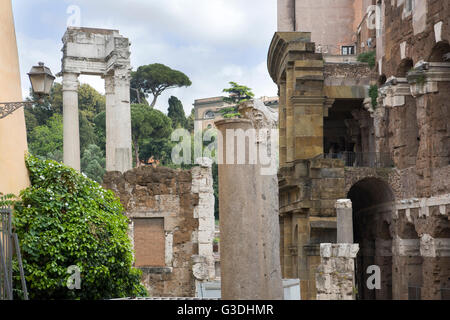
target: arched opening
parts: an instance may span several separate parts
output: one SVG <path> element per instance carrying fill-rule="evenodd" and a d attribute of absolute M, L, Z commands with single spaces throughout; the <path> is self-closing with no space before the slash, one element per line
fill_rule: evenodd
<path fill-rule="evenodd" d="M 450 46 L 448 42 L 446 41 L 441 41 L 436 44 L 433 48 L 428 60 L 430 62 L 445 62 L 446 60 L 444 56 L 449 53 L 450 53 Z"/>
<path fill-rule="evenodd" d="M 379 76 L 378 79 L 378 85 L 381 86 L 385 84 L 387 80 L 387 78 L 385 74 L 383 74 Z"/>
<path fill-rule="evenodd" d="M 403 59 L 397 69 L 396 73 L 396 77 L 403 78 L 405 78 L 410 70 L 413 69 L 414 65 L 413 60 L 409 58 L 405 59 Z"/>
<path fill-rule="evenodd" d="M 360 250 L 357 257 L 355 270 L 357 294 L 357 298 L 363 300 L 372 300 L 379 299 L 381 300 L 392 299 L 392 242 L 391 229 L 393 208 L 395 199 L 393 191 L 387 183 L 382 180 L 375 178 L 366 178 L 356 183 L 350 190 L 347 197 L 352 201 L 353 207 L 354 242 L 360 244 Z M 368 287 L 367 280 L 373 273 L 367 274 L 368 267 L 376 265 L 380 268 L 381 283 L 381 289 L 373 289 Z"/>

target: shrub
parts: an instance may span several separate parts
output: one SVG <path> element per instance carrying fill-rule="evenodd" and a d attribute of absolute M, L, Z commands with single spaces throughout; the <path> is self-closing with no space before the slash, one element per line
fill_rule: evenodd
<path fill-rule="evenodd" d="M 374 51 L 371 51 L 363 53 L 359 55 L 358 55 L 357 59 L 359 62 L 363 62 L 368 63 L 369 67 L 373 69 L 375 67 L 376 63 L 376 52 Z"/>
<path fill-rule="evenodd" d="M 378 101 L 378 97 L 379 95 L 378 90 L 378 86 L 376 85 L 371 85 L 369 91 L 369 95 L 371 99 L 372 107 L 375 109 L 377 107 Z"/>
<path fill-rule="evenodd" d="M 123 214 L 123 208 L 118 198 L 110 191 L 103 189 L 100 185 L 74 170 L 56 162 L 41 160 L 33 156 L 27 156 L 26 163 L 30 174 L 31 186 L 20 193 L 21 200 L 16 203 L 13 224 L 20 240 L 24 270 L 31 299 L 106 299 L 146 295 L 146 291 L 140 283 L 140 271 L 132 267 L 133 259 L 131 242 L 127 234 L 128 220 Z M 68 267 L 76 265 L 81 271 L 81 290 L 71 290 L 67 289 L 68 271 Z M 20 278 L 15 276 L 15 288 L 20 287 Z"/>

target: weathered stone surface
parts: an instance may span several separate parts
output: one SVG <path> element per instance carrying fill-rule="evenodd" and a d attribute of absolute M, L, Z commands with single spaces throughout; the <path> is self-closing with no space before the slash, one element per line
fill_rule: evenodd
<path fill-rule="evenodd" d="M 355 289 L 354 260 L 359 250 L 359 244 L 332 244 L 322 243 L 320 247 L 321 263 L 317 269 L 316 276 L 317 300 L 353 300 L 355 297 Z"/>
<path fill-rule="evenodd" d="M 132 168 L 130 93 L 130 44 L 128 39 L 121 36 L 117 30 L 69 27 L 63 37 L 63 53 L 62 64 L 64 120 L 64 163 L 80 171 L 80 150 L 78 116 L 78 75 L 85 74 L 102 76 L 105 80 L 106 110 L 106 171 L 113 171 L 126 172 Z"/>
<path fill-rule="evenodd" d="M 104 179 L 104 186 L 116 193 L 125 209 L 127 215 L 130 219 L 130 238 L 134 240 L 134 219 L 164 218 L 164 225 L 165 247 L 157 249 L 164 251 L 165 266 L 156 266 L 142 267 L 143 275 L 142 280 L 148 290 L 150 295 L 154 297 L 195 297 L 196 281 L 215 280 L 215 264 L 213 252 L 214 223 L 214 200 L 211 164 L 206 163 L 189 171 L 175 170 L 163 167 L 155 168 L 148 166 L 141 167 L 128 171 L 123 174 L 116 172 L 107 173 Z"/>
<path fill-rule="evenodd" d="M 219 164 L 219 187 L 220 199 L 221 265 L 222 299 L 278 300 L 283 298 L 283 293 L 279 249 L 280 234 L 278 214 L 279 210 L 277 178 L 275 174 L 264 175 L 263 166 L 259 164 Z M 272 129 L 273 123 L 260 111 L 246 105 L 243 113 L 249 118 L 243 119 L 223 120 L 216 123 L 217 128 L 221 131 L 222 140 L 218 143 L 224 147 L 219 150 L 219 158 L 226 159 L 227 145 L 226 130 Z M 247 140 L 245 151 L 247 155 L 254 146 L 267 147 L 267 141 L 255 142 L 253 146 Z M 272 160 L 276 156 L 272 153 Z"/>

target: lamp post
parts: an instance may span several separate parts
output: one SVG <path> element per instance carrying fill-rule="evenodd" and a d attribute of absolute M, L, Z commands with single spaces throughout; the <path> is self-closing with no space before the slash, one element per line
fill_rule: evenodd
<path fill-rule="evenodd" d="M 55 78 L 49 68 L 45 66 L 43 62 L 39 62 L 38 66 L 33 66 L 31 70 L 28 74 L 32 87 L 33 92 L 40 97 L 48 96 L 53 85 Z M 33 105 L 36 102 L 30 101 L 23 101 L 21 102 L 0 102 L 0 120 L 5 118 L 14 112 L 22 107 Z"/>

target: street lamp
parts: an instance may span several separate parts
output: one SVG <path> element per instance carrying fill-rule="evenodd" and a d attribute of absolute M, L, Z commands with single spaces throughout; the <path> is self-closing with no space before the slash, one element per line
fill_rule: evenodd
<path fill-rule="evenodd" d="M 41 98 L 49 95 L 51 89 L 55 78 L 49 68 L 45 66 L 43 62 L 39 62 L 38 66 L 33 66 L 31 70 L 28 74 L 32 87 L 33 92 Z M 22 107 L 32 105 L 36 102 L 30 101 L 23 101 L 21 102 L 0 102 L 0 119 L 5 118 L 14 112 Z"/>

